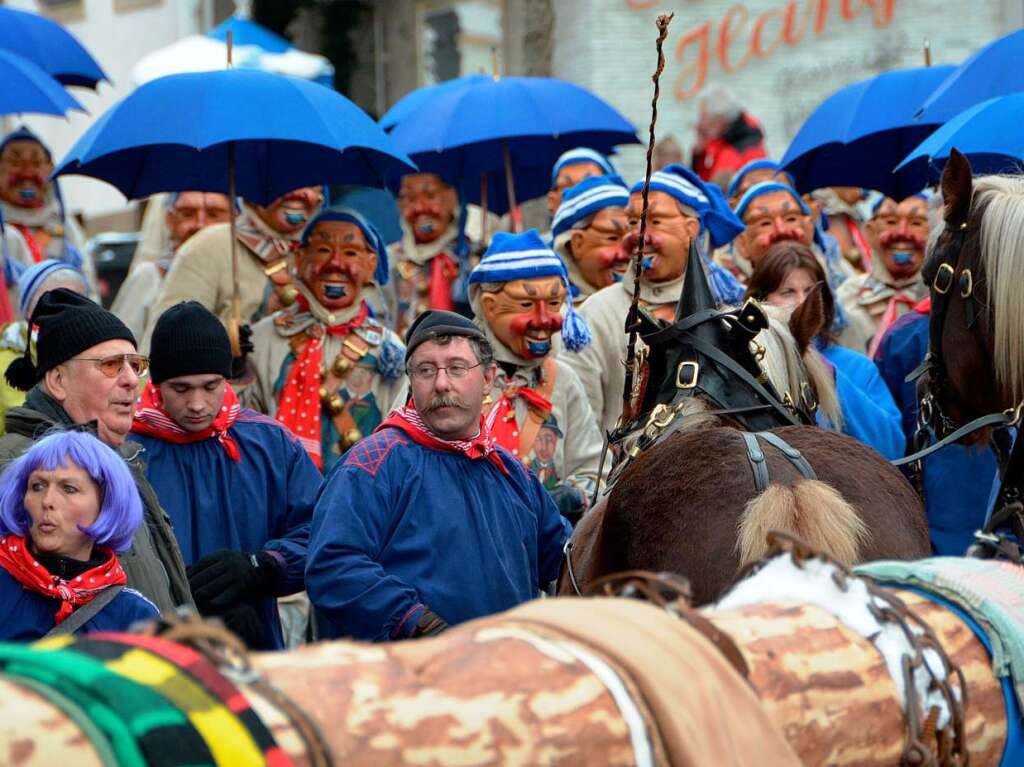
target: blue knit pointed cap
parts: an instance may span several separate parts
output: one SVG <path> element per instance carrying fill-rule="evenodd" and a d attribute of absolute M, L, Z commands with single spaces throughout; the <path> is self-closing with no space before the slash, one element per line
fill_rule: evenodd
<path fill-rule="evenodd" d="M 554 216 L 552 224 L 552 237 L 556 238 L 561 234 L 567 231 L 580 221 L 608 207 L 627 207 L 630 192 L 618 174 L 587 178 L 566 190 L 563 194 L 561 203 Z"/>
<path fill-rule="evenodd" d="M 317 224 L 330 221 L 345 222 L 357 225 L 362 232 L 368 244 L 377 253 L 377 260 L 373 278 L 379 287 L 387 283 L 389 276 L 389 267 L 386 244 L 376 227 L 358 212 L 347 208 L 325 210 L 318 214 L 308 222 L 301 235 L 301 245 L 306 245 Z"/>
<path fill-rule="evenodd" d="M 554 188 L 559 172 L 564 168 L 575 164 L 592 163 L 601 168 L 605 175 L 613 175 L 617 172 L 608 157 L 594 150 L 583 147 L 579 147 L 567 151 L 560 155 L 553 166 L 551 178 L 551 187 Z"/>
<path fill-rule="evenodd" d="M 716 185 L 707 185 L 694 173 L 680 164 L 671 164 L 651 175 L 650 190 L 667 193 L 697 213 L 703 230 L 707 230 L 713 248 L 717 248 L 729 243 L 745 229 L 741 220 L 733 213 L 721 192 Z M 635 194 L 642 191 L 643 182 L 637 182 L 630 191 Z"/>
<path fill-rule="evenodd" d="M 536 229 L 531 229 L 521 234 L 496 233 L 478 265 L 473 269 L 469 277 L 469 284 L 499 283 L 548 277 L 559 277 L 566 289 L 566 314 L 562 329 L 562 341 L 569 351 L 580 351 L 591 342 L 591 334 L 585 320 L 574 310 L 570 295 L 570 285 L 567 270 L 562 261 L 543 240 Z"/>

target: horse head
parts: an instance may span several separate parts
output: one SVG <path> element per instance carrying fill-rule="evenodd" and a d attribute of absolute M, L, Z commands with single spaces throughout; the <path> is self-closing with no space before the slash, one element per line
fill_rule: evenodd
<path fill-rule="evenodd" d="M 1024 399 L 1024 308 L 1018 295 L 1024 280 L 1024 176 L 985 176 L 974 178 L 967 158 L 953 149 L 940 181 L 944 200 L 943 223 L 928 252 L 922 274 L 930 288 L 932 306 L 929 324 L 929 353 L 923 365 L 921 416 L 941 437 L 966 422 L 999 409 L 1016 408 Z M 986 436 L 979 431 L 967 441 L 982 441 Z"/>

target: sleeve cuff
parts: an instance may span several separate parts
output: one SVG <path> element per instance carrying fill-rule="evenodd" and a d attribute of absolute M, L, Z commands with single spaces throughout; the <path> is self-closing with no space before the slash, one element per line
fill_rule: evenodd
<path fill-rule="evenodd" d="M 418 621 L 426 609 L 426 605 L 422 603 L 417 603 L 408 610 L 396 626 L 391 632 L 391 639 L 409 638 L 414 634 Z"/>

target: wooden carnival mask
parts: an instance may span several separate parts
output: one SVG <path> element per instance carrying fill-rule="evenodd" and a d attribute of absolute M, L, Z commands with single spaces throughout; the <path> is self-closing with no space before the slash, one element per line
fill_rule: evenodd
<path fill-rule="evenodd" d="M 455 189 L 447 184 L 438 175 L 427 173 L 419 173 L 402 176 L 398 202 L 399 209 L 403 218 L 409 226 L 417 243 L 426 243 L 435 241 L 446 231 L 454 219 L 458 202 Z"/>
<path fill-rule="evenodd" d="M 685 212 L 676 198 L 666 192 L 650 191 L 648 201 L 649 208 L 646 229 L 643 262 L 643 280 L 654 283 L 669 282 L 677 279 L 683 274 L 687 261 L 691 240 L 697 237 L 700 231 L 700 222 L 696 217 Z M 622 241 L 622 246 L 629 259 L 634 254 L 637 244 L 642 206 L 642 195 L 638 192 L 631 194 L 627 210 L 629 231 Z"/>
<path fill-rule="evenodd" d="M 896 279 L 910 279 L 919 272 L 923 263 L 929 231 L 928 210 L 927 202 L 922 197 L 913 196 L 898 203 L 887 197 L 864 227 L 875 255 L 881 257 L 889 274 Z"/>
<path fill-rule="evenodd" d="M 377 263 L 377 254 L 369 245 L 360 227 L 354 223 L 342 221 L 320 221 L 311 232 L 307 243 L 296 252 L 296 268 L 299 278 L 308 288 L 323 307 L 329 310 L 345 309 L 355 304 L 364 285 L 371 282 Z"/>
<path fill-rule="evenodd" d="M 284 235 L 294 235 L 302 230 L 318 211 L 323 201 L 321 187 L 304 187 L 292 191 L 275 200 L 267 206 L 252 205 L 259 216 L 269 227 Z"/>
<path fill-rule="evenodd" d="M 590 225 L 582 229 L 573 229 L 570 241 L 570 254 L 582 278 L 595 289 L 600 289 L 621 280 L 628 266 L 630 254 L 622 248 L 622 239 L 628 230 L 628 220 L 624 208 L 610 207 L 599 211 L 594 215 Z"/>
<path fill-rule="evenodd" d="M 45 195 L 49 183 L 47 179 L 53 170 L 52 161 L 43 146 L 34 140 L 11 140 L 0 155 L 0 199 L 14 206 L 22 208 L 42 208 L 46 202 Z"/>
<path fill-rule="evenodd" d="M 783 241 L 795 241 L 805 245 L 810 245 L 813 239 L 814 225 L 812 217 L 803 211 L 791 192 L 779 190 L 764 193 L 753 199 L 743 214 L 743 222 L 747 227 L 736 239 L 744 256 L 755 267 L 773 244 Z"/>
<path fill-rule="evenodd" d="M 485 319 L 497 339 L 519 357 L 530 360 L 544 357 L 551 351 L 553 336 L 562 329 L 562 317 L 560 311 L 566 298 L 566 289 L 561 277 L 553 276 L 505 282 L 494 292 L 484 291 L 480 298 L 480 306 Z"/>

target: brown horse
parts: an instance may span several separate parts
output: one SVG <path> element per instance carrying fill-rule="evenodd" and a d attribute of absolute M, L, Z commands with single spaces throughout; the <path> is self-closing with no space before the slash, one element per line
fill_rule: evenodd
<path fill-rule="evenodd" d="M 696 604 L 713 601 L 731 584 L 742 567 L 766 554 L 765 534 L 771 529 L 789 532 L 846 563 L 885 558 L 912 559 L 930 555 L 926 518 L 919 498 L 904 476 L 873 450 L 851 437 L 807 425 L 749 427 L 737 414 L 717 412 L 730 409 L 724 399 L 742 385 L 736 380 L 717 397 L 703 394 L 675 401 L 673 423 L 623 469 L 605 498 L 581 519 L 567 551 L 567 563 L 559 583 L 559 593 L 572 594 L 603 575 L 626 570 L 668 571 L 688 577 Z M 770 342 L 761 370 L 784 401 L 807 399 L 789 393 L 813 391 L 812 401 L 834 402 L 833 382 L 814 372 L 820 361 L 809 343 L 825 324 L 821 295 L 815 292 L 789 319 L 788 332 L 775 321 L 757 337 L 758 342 L 774 338 L 781 350 L 771 354 Z M 755 430 L 779 437 L 812 465 L 814 476 L 763 438 L 757 441 L 771 482 L 761 491 L 745 434 Z M 669 381 L 681 378 L 673 361 Z"/>

